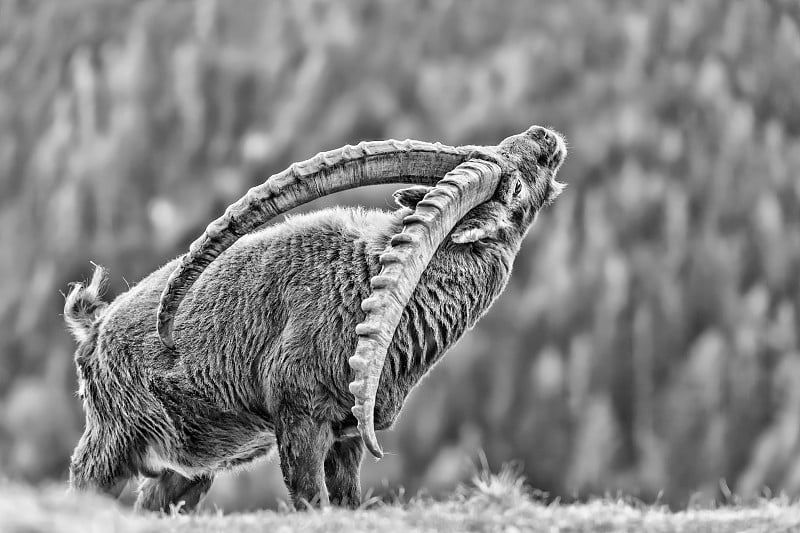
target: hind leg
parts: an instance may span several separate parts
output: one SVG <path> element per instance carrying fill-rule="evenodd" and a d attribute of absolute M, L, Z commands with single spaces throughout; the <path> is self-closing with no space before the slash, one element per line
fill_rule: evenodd
<path fill-rule="evenodd" d="M 117 498 L 124 488 L 132 473 L 127 461 L 127 447 L 123 445 L 120 439 L 98 433 L 87 429 L 81 438 L 72 455 L 70 465 L 70 489 L 76 491 L 92 491 L 102 493 Z"/>
<path fill-rule="evenodd" d="M 213 483 L 213 476 L 205 475 L 190 479 L 170 470 L 166 470 L 155 478 L 147 478 L 141 483 L 137 500 L 135 506 L 137 510 L 170 512 L 171 506 L 178 507 L 183 514 L 194 510 L 208 491 Z"/>
<path fill-rule="evenodd" d="M 361 491 L 359 475 L 360 466 L 363 454 L 363 447 L 361 438 L 357 437 L 335 442 L 330 449 L 324 463 L 326 485 L 329 493 L 330 502 L 335 505 L 353 508 L 358 508 L 361 503 Z"/>

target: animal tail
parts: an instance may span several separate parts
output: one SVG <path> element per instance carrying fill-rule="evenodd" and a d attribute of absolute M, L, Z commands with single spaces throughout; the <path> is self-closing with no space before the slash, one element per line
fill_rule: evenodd
<path fill-rule="evenodd" d="M 68 329 L 79 343 L 87 341 L 90 337 L 92 325 L 102 314 L 108 304 L 101 299 L 107 283 L 107 270 L 101 266 L 96 265 L 91 282 L 86 286 L 82 283 L 74 283 L 66 297 L 64 309 L 64 318 Z"/>

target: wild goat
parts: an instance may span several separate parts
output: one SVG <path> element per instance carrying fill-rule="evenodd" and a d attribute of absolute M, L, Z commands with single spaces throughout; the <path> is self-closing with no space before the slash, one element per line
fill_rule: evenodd
<path fill-rule="evenodd" d="M 197 505 L 218 471 L 233 468 L 278 450 L 284 480 L 295 503 L 354 505 L 360 504 L 359 470 L 364 444 L 377 458 L 382 455 L 373 431 L 391 426 L 413 386 L 486 311 L 505 286 L 521 242 L 538 211 L 556 197 L 563 186 L 554 179 L 567 151 L 559 134 L 536 126 L 493 147 L 454 147 L 411 141 L 368 142 L 322 154 L 292 167 L 252 189 L 208 227 L 186 255 L 162 267 L 107 305 L 100 299 L 106 273 L 98 266 L 89 286 L 74 285 L 65 302 L 65 320 L 78 342 L 75 358 L 87 425 L 70 461 L 70 485 L 77 490 L 93 489 L 116 495 L 130 477 L 143 473 L 137 507 L 158 511 L 183 501 L 185 511 Z M 254 233 L 249 233 L 286 210 L 332 192 L 365 185 L 391 182 L 424 184 L 395 192 L 399 209 L 393 212 L 335 208 L 296 217 Z"/>

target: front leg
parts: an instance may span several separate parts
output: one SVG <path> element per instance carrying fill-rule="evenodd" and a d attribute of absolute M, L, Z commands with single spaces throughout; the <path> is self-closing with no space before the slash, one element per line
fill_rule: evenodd
<path fill-rule="evenodd" d="M 329 505 L 328 495 L 325 484 L 324 461 L 333 441 L 330 423 L 317 421 L 307 415 L 293 412 L 284 412 L 279 418 L 275 428 L 281 468 L 284 480 L 296 509 L 304 505 L 313 507 Z"/>
<path fill-rule="evenodd" d="M 360 436 L 335 442 L 328 453 L 324 466 L 325 472 L 325 480 L 331 503 L 344 507 L 357 508 L 361 505 L 361 491 L 359 475 L 360 466 L 363 454 L 363 444 Z"/>

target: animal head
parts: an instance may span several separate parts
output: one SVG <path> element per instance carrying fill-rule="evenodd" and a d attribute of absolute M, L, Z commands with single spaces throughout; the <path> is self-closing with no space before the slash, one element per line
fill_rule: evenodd
<path fill-rule="evenodd" d="M 566 186 L 554 179 L 567 154 L 566 144 L 559 133 L 534 125 L 524 133 L 507 138 L 497 148 L 502 157 L 510 164 L 511 170 L 504 172 L 493 199 L 479 206 L 461 222 L 452 235 L 453 242 L 464 244 L 492 240 L 507 244 L 518 244 L 527 232 L 539 211 L 554 201 Z"/>
<path fill-rule="evenodd" d="M 499 150 L 519 171 L 511 173 L 501 185 L 501 190 L 505 184 L 505 189 L 497 192 L 505 195 L 503 199 L 511 212 L 510 219 L 526 227 L 530 225 L 533 216 L 539 209 L 552 203 L 562 191 L 565 185 L 555 180 L 556 174 L 566 157 L 567 153 L 566 143 L 560 133 L 537 126 L 533 126 L 524 133 L 505 139 L 499 146 Z"/>

